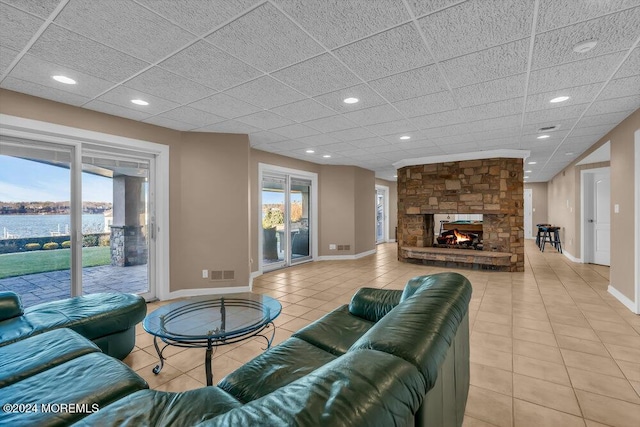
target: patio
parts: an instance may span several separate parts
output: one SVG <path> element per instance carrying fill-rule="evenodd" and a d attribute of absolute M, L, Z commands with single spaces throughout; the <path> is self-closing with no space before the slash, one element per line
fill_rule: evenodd
<path fill-rule="evenodd" d="M 23 305 L 27 307 L 41 303 L 70 297 L 70 270 L 62 270 L 0 279 L 0 291 L 12 291 L 18 293 L 21 297 Z M 83 288 L 85 294 L 103 292 L 119 292 L 138 293 L 147 291 L 147 265 L 142 265 L 125 267 L 107 266 L 85 267 L 82 274 Z"/>

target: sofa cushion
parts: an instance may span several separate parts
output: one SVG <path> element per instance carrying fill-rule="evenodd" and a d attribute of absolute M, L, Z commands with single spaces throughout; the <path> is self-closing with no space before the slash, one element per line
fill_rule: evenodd
<path fill-rule="evenodd" d="M 337 357 L 298 338 L 292 337 L 255 358 L 225 377 L 218 383 L 218 387 L 234 396 L 238 400 L 244 403 L 257 399 L 276 390 L 281 387 L 308 374 L 323 365 L 335 359 Z"/>
<path fill-rule="evenodd" d="M 8 291 L 0 292 L 0 321 L 8 319 L 19 316 L 23 315 L 23 307 L 21 301 L 19 297 L 16 293 Z"/>
<path fill-rule="evenodd" d="M 360 350 L 348 353 L 328 363 L 307 375 L 260 398 L 200 424 L 202 426 L 314 426 L 395 426 L 412 424 L 414 414 L 418 409 L 426 392 L 426 385 L 424 379 L 413 365 L 392 355 L 376 351 Z"/>
<path fill-rule="evenodd" d="M 152 426 L 156 427 L 191 426 L 224 413 L 242 405 L 237 400 L 217 387 L 206 387 L 178 393 L 152 390 L 144 390 L 136 392 L 119 400 L 80 420 L 75 426 L 101 427 L 114 426 Z"/>
<path fill-rule="evenodd" d="M 353 296 L 349 305 L 349 312 L 354 315 L 373 322 L 377 322 L 396 306 L 400 301 L 403 290 L 393 290 L 373 288 L 361 288 Z"/>
<path fill-rule="evenodd" d="M 332 354 L 339 355 L 346 353 L 353 343 L 372 327 L 374 323 L 357 316 L 351 315 L 347 305 L 343 305 L 314 322 L 294 333 L 291 336 L 299 338 Z"/>
<path fill-rule="evenodd" d="M 350 350 L 363 349 L 374 349 L 396 355 L 415 365 L 424 376 L 430 388 L 434 385 L 437 376 L 438 368 L 444 359 L 460 323 L 466 314 L 471 294 L 471 285 L 465 277 L 456 273 L 442 273 L 430 276 L 435 280 L 425 280 L 424 285 L 414 290 L 413 294 L 392 310 L 352 346 Z"/>
<path fill-rule="evenodd" d="M 70 329 L 56 329 L 0 348 L 0 388 L 19 381 L 55 366 L 62 364 L 70 360 L 92 352 L 100 352 L 99 348 L 93 343 Z"/>
<path fill-rule="evenodd" d="M 142 320 L 146 314 L 146 304 L 143 298 L 137 295 L 121 293 L 100 293 L 80 296 L 36 305 L 25 309 L 23 315 L 6 320 L 0 322 L 0 346 L 5 345 L 48 330 L 67 327 L 92 340 L 118 332 L 124 331 L 134 326 Z"/>
<path fill-rule="evenodd" d="M 121 362 L 102 353 L 90 353 L 29 377 L 0 389 L 0 401 L 7 403 L 38 404 L 40 409 L 36 412 L 21 413 L 17 412 L 0 412 L 0 425 L 31 425 L 46 426 L 67 425 L 129 394 L 148 387 L 147 383 L 134 372 Z M 71 404 L 73 409 L 46 411 L 41 404 Z"/>

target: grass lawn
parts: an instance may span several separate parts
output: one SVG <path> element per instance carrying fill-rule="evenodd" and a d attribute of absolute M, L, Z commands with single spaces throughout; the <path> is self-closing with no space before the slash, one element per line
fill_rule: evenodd
<path fill-rule="evenodd" d="M 17 276 L 60 270 L 66 270 L 70 268 L 71 249 L 57 249 L 55 250 L 42 250 L 30 252 L 25 252 L 5 254 L 0 254 L 0 279 Z M 97 247 L 85 247 L 82 251 L 82 263 L 83 267 L 106 265 L 110 264 L 110 247 L 106 246 L 99 246 Z"/>

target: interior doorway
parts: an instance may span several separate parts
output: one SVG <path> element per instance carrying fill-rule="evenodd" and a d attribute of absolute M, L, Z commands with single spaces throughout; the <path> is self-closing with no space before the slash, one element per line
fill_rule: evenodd
<path fill-rule="evenodd" d="M 610 254 L 611 234 L 610 230 L 611 210 L 610 195 L 611 191 L 610 176 L 610 167 L 584 170 L 581 172 L 582 194 L 582 250 L 584 262 L 610 266 Z"/>
<path fill-rule="evenodd" d="M 389 191 L 389 187 L 380 185 L 376 185 L 376 207 L 375 205 L 376 213 L 376 244 L 384 243 L 388 241 L 389 219 L 389 196 L 388 198 Z"/>

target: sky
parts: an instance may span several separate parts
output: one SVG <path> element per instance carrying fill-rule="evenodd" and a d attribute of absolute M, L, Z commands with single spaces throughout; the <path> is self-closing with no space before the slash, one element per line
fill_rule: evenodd
<path fill-rule="evenodd" d="M 60 202 L 70 200 L 70 171 L 67 169 L 9 156 L 0 155 L 0 201 L 7 202 L 47 201 Z M 83 201 L 100 202 L 112 202 L 112 179 L 84 173 L 82 173 L 82 193 Z"/>

